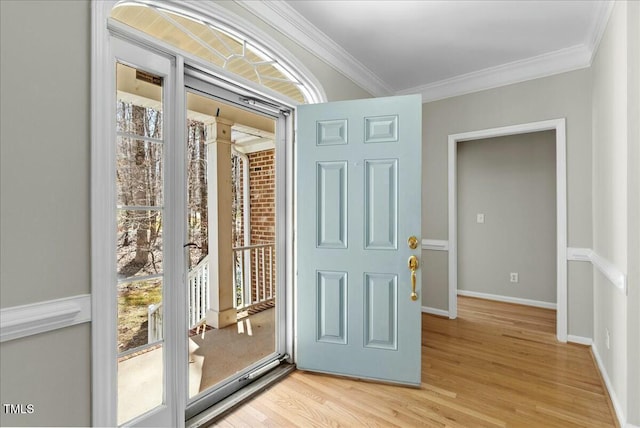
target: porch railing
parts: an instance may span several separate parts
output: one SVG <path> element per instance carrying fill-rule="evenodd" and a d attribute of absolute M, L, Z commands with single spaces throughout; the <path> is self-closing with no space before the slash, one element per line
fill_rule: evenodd
<path fill-rule="evenodd" d="M 234 288 L 234 308 L 242 310 L 258 304 L 270 301 L 275 297 L 275 244 L 272 243 L 233 248 L 234 269 L 234 283 L 230 285 Z M 210 294 L 209 256 L 205 256 L 188 274 L 189 301 L 189 329 L 193 328 L 199 325 L 205 320 Z M 148 344 L 162 339 L 162 303 L 148 306 Z"/>
<path fill-rule="evenodd" d="M 271 300 L 275 297 L 275 243 L 248 246 L 233 248 L 234 278 L 234 284 L 230 285 L 234 288 L 234 307 L 239 310 Z M 209 270 L 209 256 L 205 256 L 189 273 L 189 322 L 190 328 L 197 326 L 204 320 L 210 297 Z"/>
<path fill-rule="evenodd" d="M 234 304 L 235 308 L 241 310 L 257 304 L 272 300 L 275 296 L 275 243 L 270 243 L 233 248 L 234 264 L 235 296 Z"/>
<path fill-rule="evenodd" d="M 206 311 L 208 306 L 210 289 L 209 282 L 209 255 L 207 255 L 192 269 L 189 272 L 188 278 L 189 296 L 189 328 L 192 328 L 200 324 L 206 318 Z"/>
<path fill-rule="evenodd" d="M 157 304 L 153 304 L 148 306 L 148 344 L 154 343 L 162 339 L 162 327 L 163 317 L 162 310 L 163 312 L 162 302 Z"/>

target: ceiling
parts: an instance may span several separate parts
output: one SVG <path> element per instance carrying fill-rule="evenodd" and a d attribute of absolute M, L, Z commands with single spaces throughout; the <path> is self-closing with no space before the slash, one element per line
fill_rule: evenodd
<path fill-rule="evenodd" d="M 257 14 L 275 28 L 293 38 L 374 95 L 379 96 L 395 94 L 422 93 L 424 99 L 433 100 L 587 67 L 591 64 L 593 53 L 603 33 L 613 2 L 592 0 L 551 1 L 505 0 L 446 1 L 284 0 L 266 2 L 243 1 L 242 5 Z"/>

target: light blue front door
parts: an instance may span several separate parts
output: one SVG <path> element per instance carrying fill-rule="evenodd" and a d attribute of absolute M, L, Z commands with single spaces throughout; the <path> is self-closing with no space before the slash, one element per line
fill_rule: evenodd
<path fill-rule="evenodd" d="M 407 259 L 420 256 L 421 200 L 421 97 L 403 96 L 300 106 L 297 110 L 297 290 L 297 339 L 296 362 L 299 369 L 419 386 L 421 378 L 421 314 L 420 265 L 412 276 Z M 407 239 L 413 236 L 418 239 L 411 249 Z"/>

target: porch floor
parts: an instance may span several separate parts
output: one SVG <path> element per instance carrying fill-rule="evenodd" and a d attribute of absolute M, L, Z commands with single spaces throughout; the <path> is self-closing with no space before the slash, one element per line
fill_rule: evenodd
<path fill-rule="evenodd" d="M 275 348 L 275 311 L 273 307 L 240 319 L 234 324 L 222 329 L 209 329 L 189 338 L 189 394 L 190 398 L 274 352 Z M 162 400 L 162 347 L 118 363 L 118 424 L 123 423 L 144 412 L 160 404 Z"/>

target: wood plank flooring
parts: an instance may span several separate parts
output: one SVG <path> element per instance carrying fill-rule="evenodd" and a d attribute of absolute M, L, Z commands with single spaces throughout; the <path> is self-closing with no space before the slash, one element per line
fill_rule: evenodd
<path fill-rule="evenodd" d="M 579 345 L 558 343 L 555 339 L 555 311 L 464 297 L 459 297 L 459 318 L 454 320 L 423 314 L 422 383 L 420 390 L 297 371 L 216 422 L 219 427 L 328 427 L 386 426 L 469 427 L 616 427 L 609 399 L 588 347 Z"/>

